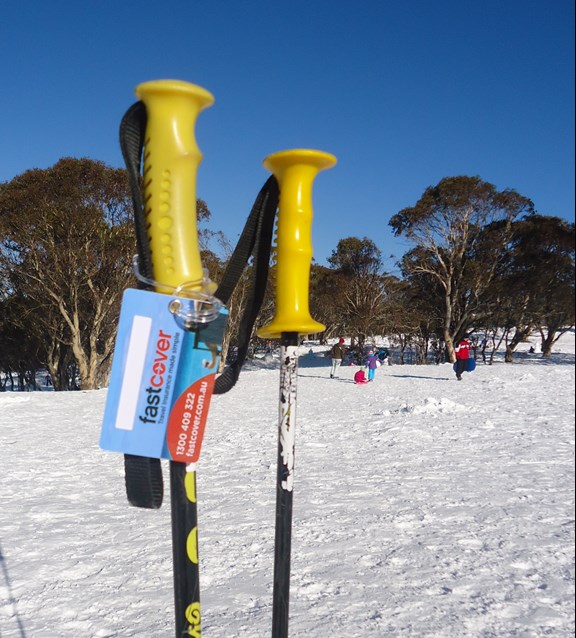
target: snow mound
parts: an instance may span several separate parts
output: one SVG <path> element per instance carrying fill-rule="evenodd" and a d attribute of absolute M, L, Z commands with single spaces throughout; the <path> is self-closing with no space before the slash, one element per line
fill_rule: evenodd
<path fill-rule="evenodd" d="M 421 405 L 414 405 L 407 402 L 399 408 L 394 410 L 388 410 L 384 413 L 388 415 L 397 414 L 452 414 L 466 412 L 467 408 L 447 398 L 441 398 L 427 397 Z"/>

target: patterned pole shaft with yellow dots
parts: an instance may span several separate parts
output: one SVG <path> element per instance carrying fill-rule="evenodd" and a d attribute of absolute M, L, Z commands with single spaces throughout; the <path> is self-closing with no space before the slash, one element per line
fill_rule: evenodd
<path fill-rule="evenodd" d="M 273 154 L 264 159 L 264 166 L 271 171 L 278 181 L 280 189 L 276 244 L 276 310 L 272 322 L 259 330 L 257 335 L 263 338 L 280 338 L 281 356 L 278 431 L 278 461 L 277 470 L 272 634 L 272 638 L 284 638 L 288 636 L 292 514 L 294 474 L 298 349 L 300 336 L 321 332 L 326 328 L 309 315 L 309 281 L 312 256 L 311 228 L 312 224 L 312 185 L 317 173 L 335 165 L 336 159 L 333 155 L 316 150 L 296 149 Z"/>
<path fill-rule="evenodd" d="M 195 141 L 195 124 L 199 113 L 213 103 L 214 97 L 203 88 L 186 82 L 171 80 L 145 82 L 136 87 L 136 94 L 146 106 L 147 120 L 144 147 L 144 170 L 143 174 L 144 202 L 153 275 L 157 292 L 168 292 L 185 284 L 186 289 L 202 291 L 204 278 L 198 242 L 196 207 L 196 174 L 202 155 Z M 196 484 L 196 473 L 194 467 L 170 461 L 170 481 L 176 627 L 175 636 L 201 637 Z"/>

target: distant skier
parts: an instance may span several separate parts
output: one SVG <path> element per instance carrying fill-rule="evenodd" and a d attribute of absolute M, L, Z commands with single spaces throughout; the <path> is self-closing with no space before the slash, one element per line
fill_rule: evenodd
<path fill-rule="evenodd" d="M 470 342 L 465 338 L 459 341 L 455 347 L 456 361 L 456 366 L 455 371 L 457 380 L 462 380 L 462 373 L 468 369 L 468 362 L 470 354 Z"/>
<path fill-rule="evenodd" d="M 344 344 L 344 339 L 340 337 L 338 343 L 334 344 L 330 350 L 330 354 L 332 361 L 332 365 L 331 369 L 330 378 L 336 378 L 338 370 L 346 353 L 346 348 Z"/>

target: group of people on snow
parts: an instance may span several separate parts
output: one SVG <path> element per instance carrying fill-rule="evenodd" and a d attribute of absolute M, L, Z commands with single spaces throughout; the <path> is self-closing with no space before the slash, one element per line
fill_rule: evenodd
<path fill-rule="evenodd" d="M 381 348 L 377 351 L 370 349 L 367 354 L 356 362 L 363 367 L 358 370 L 354 376 L 355 383 L 362 384 L 370 382 L 374 380 L 377 367 L 388 361 L 389 353 L 386 348 Z M 344 339 L 340 338 L 332 347 L 329 353 L 332 365 L 331 364 L 330 378 L 334 378 L 338 376 L 338 371 L 347 353 Z M 364 368 L 366 368 L 368 373 L 367 378 Z"/>
<path fill-rule="evenodd" d="M 356 357 L 356 363 L 362 367 L 354 374 L 354 382 L 358 384 L 365 384 L 373 381 L 375 377 L 376 371 L 379 366 L 389 361 L 389 353 L 387 349 L 382 347 L 378 350 L 370 349 L 365 356 Z M 457 380 L 462 380 L 462 373 L 468 370 L 468 364 L 470 356 L 471 345 L 468 339 L 464 338 L 455 344 L 455 348 L 456 362 L 454 367 Z M 340 338 L 332 347 L 329 353 L 331 360 L 330 378 L 337 378 L 339 369 L 347 354 L 347 350 L 344 339 Z"/>

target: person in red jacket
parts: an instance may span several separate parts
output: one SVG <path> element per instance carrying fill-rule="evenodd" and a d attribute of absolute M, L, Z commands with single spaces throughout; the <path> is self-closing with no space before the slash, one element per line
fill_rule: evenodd
<path fill-rule="evenodd" d="M 466 371 L 468 365 L 468 361 L 470 352 L 470 342 L 465 338 L 458 342 L 455 348 L 456 360 L 456 376 L 458 380 L 462 380 L 462 372 Z"/>

